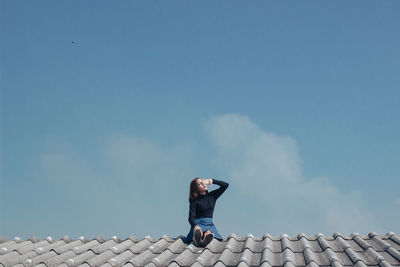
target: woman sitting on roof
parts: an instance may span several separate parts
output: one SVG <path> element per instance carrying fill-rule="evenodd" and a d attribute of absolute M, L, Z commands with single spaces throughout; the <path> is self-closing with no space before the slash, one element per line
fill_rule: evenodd
<path fill-rule="evenodd" d="M 193 239 L 195 246 L 204 247 L 212 241 L 214 237 L 218 240 L 222 241 L 222 237 L 218 232 L 212 221 L 213 213 L 216 201 L 224 192 L 228 188 L 229 184 L 223 181 L 215 179 L 204 179 L 196 178 L 190 182 L 190 190 L 189 201 L 190 205 L 189 210 L 189 216 L 188 220 L 191 225 L 190 230 L 186 237 L 186 243 L 190 243 Z M 220 186 L 219 189 L 208 192 L 207 185 L 211 188 L 213 183 Z"/>

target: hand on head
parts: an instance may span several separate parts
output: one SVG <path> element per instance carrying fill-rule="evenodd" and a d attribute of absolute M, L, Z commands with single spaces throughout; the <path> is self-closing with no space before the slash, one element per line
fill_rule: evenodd
<path fill-rule="evenodd" d="M 212 179 L 203 179 L 201 180 L 204 185 L 205 185 L 209 184 L 211 189 L 212 185 Z"/>

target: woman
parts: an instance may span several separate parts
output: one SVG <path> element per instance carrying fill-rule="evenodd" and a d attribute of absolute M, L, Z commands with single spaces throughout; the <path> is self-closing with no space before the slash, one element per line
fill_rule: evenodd
<path fill-rule="evenodd" d="M 222 237 L 218 232 L 212 221 L 213 213 L 216 201 L 224 192 L 228 188 L 229 184 L 223 181 L 215 179 L 204 179 L 196 178 L 190 182 L 190 190 L 189 201 L 190 205 L 189 210 L 189 216 L 188 220 L 191 225 L 190 230 L 186 237 L 186 243 L 190 243 L 193 239 L 195 246 L 204 247 L 211 242 L 214 237 L 221 241 Z M 211 188 L 213 183 L 221 186 L 216 190 L 208 192 L 207 185 Z"/>

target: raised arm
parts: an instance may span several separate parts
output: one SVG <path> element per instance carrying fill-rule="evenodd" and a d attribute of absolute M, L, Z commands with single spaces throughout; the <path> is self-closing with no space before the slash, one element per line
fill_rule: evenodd
<path fill-rule="evenodd" d="M 190 203 L 189 211 L 189 215 L 188 220 L 192 227 L 194 227 L 196 225 L 195 220 L 195 216 L 196 212 L 195 207 L 195 203 L 193 202 Z"/>
<path fill-rule="evenodd" d="M 210 194 L 214 196 L 216 199 L 220 197 L 225 191 L 228 188 L 229 184 L 229 183 L 220 180 L 214 179 L 212 179 L 212 183 L 216 184 L 220 186 L 219 188 L 215 190 L 210 192 Z"/>

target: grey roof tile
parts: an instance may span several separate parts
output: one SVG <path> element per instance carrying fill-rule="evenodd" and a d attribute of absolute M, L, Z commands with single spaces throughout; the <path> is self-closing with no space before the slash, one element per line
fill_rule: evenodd
<path fill-rule="evenodd" d="M 314 261 L 312 262 L 310 262 L 310 263 L 305 266 L 307 267 L 319 267 L 318 263 L 317 265 Z"/>
<path fill-rule="evenodd" d="M 134 255 L 132 251 L 128 250 L 125 250 L 125 251 L 118 255 L 108 260 L 108 264 L 109 263 L 113 266 L 120 266 L 126 262 L 133 258 Z"/>
<path fill-rule="evenodd" d="M 111 247 L 111 250 L 115 253 L 119 253 L 123 252 L 128 249 L 134 245 L 136 244 L 130 240 L 132 239 L 128 239 L 124 241 Z M 132 251 L 131 253 L 133 253 Z"/>
<path fill-rule="evenodd" d="M 92 251 L 90 250 L 79 254 L 74 257 L 68 259 L 65 263 L 69 266 L 76 266 L 77 264 L 81 264 L 85 262 L 87 260 L 95 256 L 95 253 Z"/>
<path fill-rule="evenodd" d="M 227 243 L 228 242 L 220 242 L 216 240 L 214 240 L 209 244 L 207 246 L 208 250 L 209 250 L 214 253 L 220 253 L 225 247 Z"/>
<path fill-rule="evenodd" d="M 100 254 L 111 248 L 113 246 L 117 244 L 115 240 L 111 239 L 109 240 L 108 240 L 103 243 L 101 243 L 90 248 L 90 250 L 94 252 L 96 254 Z"/>
<path fill-rule="evenodd" d="M 274 264 L 273 258 L 275 254 L 276 256 L 277 254 L 278 253 L 273 253 L 269 248 L 265 248 L 267 249 L 264 249 L 261 255 L 261 258 L 260 263 L 266 262 L 272 265 Z"/>
<path fill-rule="evenodd" d="M 216 255 L 217 257 L 213 257 L 211 256 L 215 256 L 214 252 L 213 254 L 209 249 L 204 249 L 202 252 L 196 255 L 194 255 L 195 259 L 193 264 L 199 265 L 204 266 L 209 266 L 215 263 L 216 259 L 218 258 L 218 255 Z"/>
<path fill-rule="evenodd" d="M 204 261 L 204 265 L 207 266 L 212 266 L 216 264 L 220 258 L 221 257 L 221 253 L 211 253 L 211 254 L 207 251 L 208 252 L 201 256 Z"/>
<path fill-rule="evenodd" d="M 141 253 L 137 255 L 131 259 L 129 261 L 135 266 L 144 266 L 152 260 L 157 254 L 152 253 L 151 250 L 146 250 Z"/>
<path fill-rule="evenodd" d="M 225 249 L 220 256 L 217 261 L 220 262 L 224 263 L 224 264 L 229 266 L 233 266 L 238 265 L 241 254 L 240 252 L 232 252 L 231 250 L 227 249 Z"/>
<path fill-rule="evenodd" d="M 75 257 L 77 255 L 71 250 L 69 250 L 64 253 L 60 255 L 46 259 L 42 262 L 48 266 L 55 266 L 60 264 L 66 261 L 71 258 Z"/>
<path fill-rule="evenodd" d="M 145 239 L 142 240 L 136 243 L 132 246 L 130 248 L 131 251 L 136 254 L 137 253 L 141 253 L 147 249 L 152 243 L 150 239 L 145 238 Z"/>
<path fill-rule="evenodd" d="M 38 243 L 33 243 L 30 241 L 20 243 L 18 247 L 14 248 L 21 254 L 23 254 L 31 251 L 34 250 L 39 247 L 45 246 L 49 244 L 46 239 L 43 241 L 37 242 Z"/>
<path fill-rule="evenodd" d="M 282 252 L 283 251 L 286 249 L 288 249 L 292 250 L 293 253 L 293 249 L 291 247 L 291 242 L 288 238 L 287 236 L 282 236 L 280 241 L 281 241 Z"/>
<path fill-rule="evenodd" d="M 49 245 L 40 246 L 35 249 L 35 252 L 39 254 L 44 254 L 51 250 L 52 249 L 56 247 L 58 247 L 64 244 L 66 244 L 64 240 L 60 240 L 53 243 L 47 244 Z"/>
<path fill-rule="evenodd" d="M 33 243 L 41 242 L 40 241 L 37 237 L 33 236 L 28 239 L 27 240 L 31 241 Z"/>
<path fill-rule="evenodd" d="M 218 267 L 226 267 L 226 265 L 220 261 L 216 262 L 217 263 L 213 266 Z"/>
<path fill-rule="evenodd" d="M 88 242 L 84 244 L 73 247 L 73 249 L 72 249 L 76 254 L 80 254 L 87 251 L 89 249 L 98 245 L 100 243 L 95 239 L 93 240 Z"/>
<path fill-rule="evenodd" d="M 64 241 L 67 243 L 71 242 L 72 239 L 67 235 L 63 237 L 60 239 Z"/>
<path fill-rule="evenodd" d="M 99 254 L 96 254 L 95 256 L 85 261 L 85 263 L 87 263 L 91 266 L 98 266 L 107 261 L 115 255 L 111 250 L 106 250 Z"/>
<path fill-rule="evenodd" d="M 51 250 L 46 253 L 32 257 L 33 258 L 28 258 L 25 260 L 20 263 L 22 263 L 26 266 L 33 266 L 39 264 L 47 259 L 54 257 L 58 255 L 55 251 Z M 62 242 L 64 242 L 63 240 Z"/>
<path fill-rule="evenodd" d="M 392 267 L 392 265 L 385 261 L 383 261 L 378 265 L 381 267 Z"/>
<path fill-rule="evenodd" d="M 24 254 L 19 254 L 11 259 L 10 258 L 9 265 L 12 265 L 17 264 L 23 262 L 29 258 L 34 257 L 38 254 L 34 251 L 31 251 Z M 0 261 L 1 263 L 1 259 Z"/>
<path fill-rule="evenodd" d="M 352 266 L 359 267 L 367 267 L 367 266 L 364 262 L 360 261 L 358 261 Z"/>
<path fill-rule="evenodd" d="M 385 260 L 382 255 L 381 255 L 370 247 L 368 247 L 365 252 L 368 257 L 373 261 L 378 264 L 381 264 L 384 260 L 385 262 Z"/>
<path fill-rule="evenodd" d="M 54 251 L 58 254 L 62 254 L 67 251 L 68 251 L 77 246 L 79 246 L 83 244 L 81 240 L 77 239 L 79 240 L 72 241 L 61 246 L 53 248 Z"/>
<path fill-rule="evenodd" d="M 286 263 L 285 261 L 284 267 L 296 267 L 296 265 L 294 265 L 291 261 L 287 261 Z"/>
<path fill-rule="evenodd" d="M 338 263 L 344 264 L 339 258 L 335 252 L 330 248 L 327 248 L 326 250 L 320 253 L 312 253 L 311 251 L 312 255 L 313 261 L 319 265 L 330 265 L 335 262 L 340 262 Z M 349 263 L 351 262 L 349 261 L 348 261 Z"/>
<path fill-rule="evenodd" d="M 184 249 L 186 245 L 184 243 L 181 239 L 176 239 L 173 243 L 169 245 L 166 249 L 170 251 L 175 254 L 177 254 L 181 253 Z"/>
<path fill-rule="evenodd" d="M 273 240 L 272 238 L 266 238 L 261 242 L 263 242 L 262 244 L 263 250 L 267 248 L 271 250 L 271 251 L 275 253 L 282 252 L 282 247 L 281 242 L 277 240 Z"/>
<path fill-rule="evenodd" d="M 214 240 L 205 248 L 199 248 L 191 244 L 185 244 L 180 236 L 176 238 L 171 238 L 165 235 L 157 239 L 147 236 L 141 239 L 131 236 L 125 239 L 114 237 L 106 240 L 101 237 L 97 237 L 91 240 L 83 237 L 74 240 L 66 236 L 59 240 L 48 238 L 41 240 L 33 237 L 27 240 L 16 238 L 9 241 L 2 239 L 0 245 L 0 266 L 61 266 L 65 267 L 76 266 L 92 267 L 97 266 L 111 266 L 182 267 L 186 266 L 201 267 L 218 266 L 225 267 L 236 266 L 247 267 L 262 266 L 266 267 L 279 266 L 334 266 L 338 267 L 347 266 L 400 266 L 400 236 L 393 233 L 381 235 L 372 232 L 367 237 L 355 233 L 349 236 L 336 233 L 332 236 L 326 236 L 319 234 L 308 236 L 302 233 L 296 236 L 291 237 L 285 234 L 278 237 L 273 237 L 267 233 L 261 237 L 255 237 L 251 234 L 243 237 L 239 237 L 233 234 L 221 241 Z"/>
<path fill-rule="evenodd" d="M 177 263 L 181 266 L 190 266 L 195 260 L 199 255 L 201 250 L 193 248 L 195 247 L 191 245 L 189 245 L 182 253 L 178 254 L 177 255 L 177 256 L 173 261 Z"/>
<path fill-rule="evenodd" d="M 168 267 L 179 267 L 179 265 L 175 262 L 171 262 L 173 263 L 168 264 Z M 151 266 L 149 267 L 153 267 L 155 266 Z"/>
<path fill-rule="evenodd" d="M 339 247 L 338 244 L 336 244 L 335 240 L 328 240 L 323 236 L 319 236 L 317 239 L 318 243 L 322 249 L 323 250 L 327 250 L 325 249 L 329 248 L 336 252 L 343 251 L 345 251 Z"/>
<path fill-rule="evenodd" d="M 13 248 L 18 244 L 14 241 L 8 241 L 10 242 L 5 242 L 1 244 L 0 249 L 0 255 L 5 254 L 13 250 Z"/>
<path fill-rule="evenodd" d="M 242 254 L 241 256 L 240 254 L 239 262 L 244 262 L 249 265 L 254 266 L 258 266 L 260 262 L 262 254 L 261 252 L 259 253 L 254 253 L 250 250 L 245 250 Z"/>
<path fill-rule="evenodd" d="M 249 237 L 245 240 L 243 250 L 249 249 L 250 251 L 255 252 L 260 252 L 262 248 L 260 248 L 262 247 L 258 244 L 262 242 L 258 241 L 255 241 L 253 237 Z M 216 243 L 215 241 L 214 243 Z"/>
<path fill-rule="evenodd" d="M 12 251 L 8 253 L 0 256 L 0 263 L 4 265 L 5 266 L 10 266 L 16 264 L 15 259 L 17 257 L 20 255 L 17 251 Z"/>
<path fill-rule="evenodd" d="M 242 261 L 238 263 L 240 264 L 237 265 L 237 267 L 250 267 L 249 263 L 248 265 L 247 262 Z"/>
<path fill-rule="evenodd" d="M 387 249 L 387 252 L 394 258 L 399 261 L 400 261 L 400 252 L 392 247 L 391 247 Z"/>
<path fill-rule="evenodd" d="M 389 238 L 395 242 L 399 245 L 400 245 L 400 236 L 397 236 L 393 233 Z"/>
<path fill-rule="evenodd" d="M 361 254 L 360 253 L 356 253 L 351 247 L 347 247 L 345 251 L 346 253 L 352 261 L 354 265 L 357 261 L 361 261 L 366 262 L 364 258 L 364 261 L 361 257 Z"/>
<path fill-rule="evenodd" d="M 381 237 L 374 235 L 376 236 L 371 237 L 372 241 L 374 241 L 379 247 L 382 251 L 385 251 L 390 247 L 392 246 L 384 240 L 380 238 Z"/>
<path fill-rule="evenodd" d="M 227 242 L 226 246 L 222 249 L 228 249 L 233 252 L 238 252 L 242 251 L 244 243 L 239 241 L 234 237 L 231 237 Z"/>
<path fill-rule="evenodd" d="M 383 239 L 384 241 L 391 245 L 391 246 L 397 250 L 400 250 L 400 243 L 397 243 L 396 241 L 391 238 L 389 239 Z M 400 242 L 400 240 L 398 240 L 399 242 Z"/>
<path fill-rule="evenodd" d="M 303 250 L 303 254 L 305 259 L 305 263 L 308 264 L 312 262 L 316 262 L 317 258 L 316 260 L 315 254 L 312 250 L 311 248 L 307 247 Z"/>
<path fill-rule="evenodd" d="M 169 250 L 167 249 L 162 252 L 162 253 L 157 255 L 156 257 L 152 259 L 152 264 L 156 266 L 160 266 L 164 265 L 169 264 L 176 255 L 172 252 Z"/>
<path fill-rule="evenodd" d="M 156 253 L 158 254 L 163 252 L 167 247 L 171 245 L 172 242 L 170 242 L 164 239 L 165 238 L 160 238 L 160 240 L 159 240 L 153 244 L 152 244 L 147 248 L 150 250 L 154 253 Z"/>

